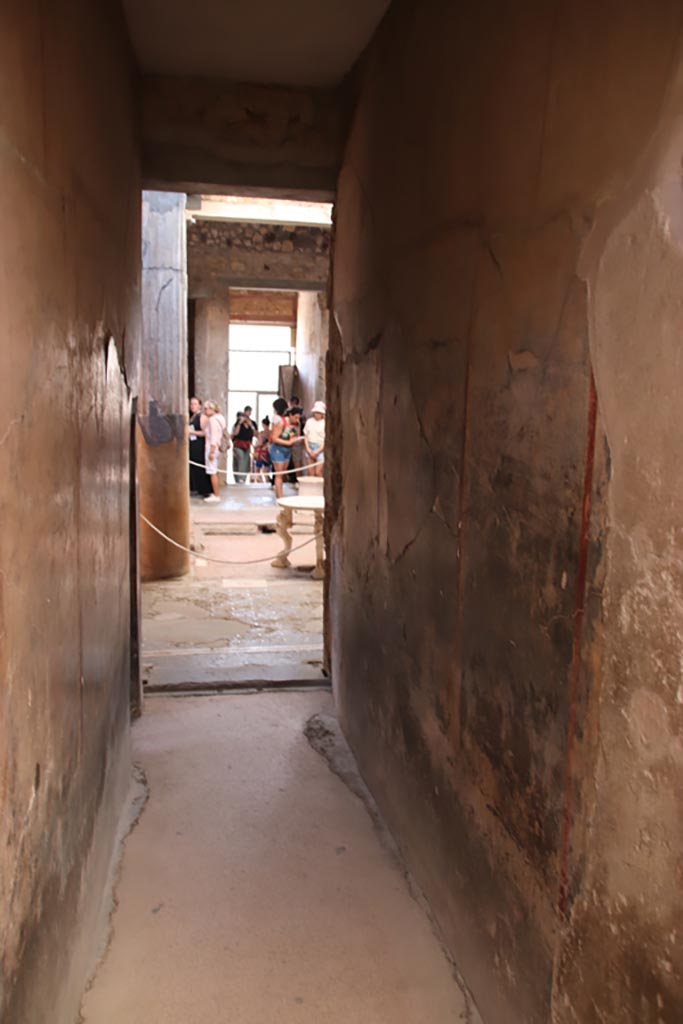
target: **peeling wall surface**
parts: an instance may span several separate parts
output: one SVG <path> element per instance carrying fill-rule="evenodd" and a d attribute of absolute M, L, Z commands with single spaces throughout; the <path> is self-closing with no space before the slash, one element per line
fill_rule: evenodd
<path fill-rule="evenodd" d="M 7 1 L 0 10 L 0 221 L 3 225 L 0 282 L 0 342 L 3 372 L 0 376 L 0 641 L 0 1019 L 9 1024 L 72 1024 L 93 951 L 92 936 L 111 854 L 115 827 L 129 781 L 128 700 L 130 679 L 129 496 L 130 387 L 136 388 L 139 338 L 140 182 L 134 143 L 128 49 L 118 10 L 108 3 Z"/>
<path fill-rule="evenodd" d="M 396 0 L 368 52 L 359 76 L 359 97 L 339 183 L 333 270 L 335 332 L 329 363 L 331 466 L 327 498 L 339 500 L 329 517 L 332 672 L 344 726 L 364 772 L 432 905 L 487 1024 L 673 1024 L 683 1019 L 682 854 L 683 726 L 683 573 L 681 569 L 683 260 L 681 5 L 675 2 L 512 4 Z"/>

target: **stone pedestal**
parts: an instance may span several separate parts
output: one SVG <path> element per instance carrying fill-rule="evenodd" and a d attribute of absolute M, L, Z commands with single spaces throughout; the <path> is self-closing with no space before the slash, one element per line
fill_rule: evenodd
<path fill-rule="evenodd" d="M 278 499 L 277 505 L 279 509 L 276 525 L 277 532 L 284 545 L 271 564 L 275 568 L 288 568 L 292 566 L 289 557 L 292 547 L 292 539 L 291 532 L 295 512 L 314 512 L 314 530 L 316 550 L 316 563 L 311 575 L 312 579 L 321 580 L 325 579 L 324 545 L 324 518 L 325 500 L 321 493 L 309 495 Z"/>
<path fill-rule="evenodd" d="M 140 511 L 169 537 L 188 548 L 190 537 L 187 424 L 187 296 L 185 194 L 144 192 L 142 227 L 142 339 L 139 412 L 138 470 L 140 489 Z M 179 575 L 188 572 L 190 556 L 161 538 L 142 521 L 140 529 L 140 558 L 142 579 L 149 580 Z"/>

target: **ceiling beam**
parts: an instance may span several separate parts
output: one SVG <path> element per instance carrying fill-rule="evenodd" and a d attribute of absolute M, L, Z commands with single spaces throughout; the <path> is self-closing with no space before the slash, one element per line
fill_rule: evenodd
<path fill-rule="evenodd" d="M 321 201 L 333 200 L 348 120 L 348 98 L 344 89 L 310 89 L 237 83 L 219 79 L 154 76 L 142 78 L 142 165 L 144 188 L 211 194 L 260 195 Z"/>

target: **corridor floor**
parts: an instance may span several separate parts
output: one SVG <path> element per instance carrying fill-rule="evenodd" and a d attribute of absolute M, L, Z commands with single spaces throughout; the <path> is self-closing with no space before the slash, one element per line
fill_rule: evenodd
<path fill-rule="evenodd" d="M 144 767 L 150 795 L 140 820 L 126 840 L 109 949 L 83 1002 L 83 1024 L 443 1024 L 471 1020 L 466 1000 L 420 906 L 412 898 L 400 869 L 381 843 L 364 806 L 309 745 L 303 730 L 311 714 L 332 712 L 330 694 L 318 691 L 191 697 L 152 696 L 133 730 L 135 758 Z"/>
<path fill-rule="evenodd" d="M 262 485 L 231 485 L 222 489 L 222 505 L 194 504 L 192 510 L 192 535 L 197 553 L 186 576 L 142 585 L 143 676 L 147 689 L 195 687 L 251 682 L 325 681 L 322 675 L 323 642 L 322 627 L 322 581 L 310 579 L 315 557 L 312 513 L 298 513 L 293 533 L 295 546 L 288 569 L 274 569 L 270 563 L 283 546 L 277 533 L 259 533 L 259 526 L 274 528 L 277 513 L 271 488 Z"/>

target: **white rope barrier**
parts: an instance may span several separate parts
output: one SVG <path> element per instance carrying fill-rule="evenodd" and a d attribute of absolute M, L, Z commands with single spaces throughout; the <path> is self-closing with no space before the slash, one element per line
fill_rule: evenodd
<path fill-rule="evenodd" d="M 170 544 L 178 549 L 186 552 L 195 558 L 225 565 L 253 565 L 272 561 L 273 557 L 272 555 L 262 558 L 243 561 L 237 561 L 220 559 L 196 552 L 174 540 L 167 535 L 148 519 L 144 514 L 140 513 L 140 519 L 155 532 Z M 289 550 L 288 555 L 312 543 L 317 539 L 315 535 Z"/>
<path fill-rule="evenodd" d="M 286 476 L 292 473 L 301 473 L 307 471 L 317 464 L 312 462 L 311 464 L 282 471 L 270 471 L 266 468 L 247 470 L 246 472 L 238 471 L 237 475 L 251 476 L 257 473 L 265 473 L 267 477 L 276 476 Z M 190 465 L 200 468 L 205 469 L 205 464 L 189 460 Z M 230 471 L 218 468 L 218 472 L 228 476 Z"/>

